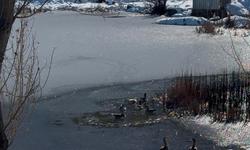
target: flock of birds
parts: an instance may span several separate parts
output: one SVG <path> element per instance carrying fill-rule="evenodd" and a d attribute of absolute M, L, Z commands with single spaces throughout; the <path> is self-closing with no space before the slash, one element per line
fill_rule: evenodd
<path fill-rule="evenodd" d="M 142 110 L 143 107 L 145 107 L 145 112 L 148 113 L 152 113 L 157 109 L 153 108 L 149 108 L 146 104 L 146 93 L 144 93 L 144 97 L 139 99 L 141 100 L 139 102 L 137 105 L 137 99 L 128 99 L 129 103 L 131 104 L 135 104 L 134 109 L 137 110 Z M 114 118 L 119 118 L 126 117 L 126 115 L 124 113 L 126 112 L 126 108 L 124 104 L 121 104 L 120 109 L 119 107 L 120 113 L 112 113 L 110 114 L 116 117 Z M 169 145 L 167 141 L 167 140 L 171 139 L 167 136 L 163 138 L 164 146 L 161 147 L 160 150 L 170 150 Z M 193 145 L 188 149 L 191 150 L 198 150 L 198 149 L 195 145 L 195 140 L 196 139 L 192 138 Z"/>
<path fill-rule="evenodd" d="M 171 139 L 169 137 L 165 137 L 163 138 L 164 146 L 161 147 L 160 150 L 170 150 L 169 145 L 167 142 L 168 139 Z M 192 138 L 193 144 L 189 149 L 190 150 L 198 150 L 198 149 L 195 145 L 195 140 L 196 139 Z"/>
<path fill-rule="evenodd" d="M 135 106 L 134 105 L 134 110 L 142 110 L 144 106 L 145 108 L 145 112 L 148 113 L 152 113 L 157 109 L 153 108 L 149 108 L 146 104 L 146 93 L 144 93 L 144 97 L 139 99 L 138 105 L 137 103 L 137 99 L 128 99 L 128 100 L 130 104 L 134 104 Z M 113 115 L 116 119 L 124 117 L 126 117 L 125 112 L 126 112 L 126 108 L 124 104 L 121 104 L 120 109 L 119 107 L 120 113 L 111 113 L 111 115 Z"/>

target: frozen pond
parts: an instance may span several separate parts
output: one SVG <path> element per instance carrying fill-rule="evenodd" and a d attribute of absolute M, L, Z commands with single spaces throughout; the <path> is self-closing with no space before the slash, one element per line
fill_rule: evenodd
<path fill-rule="evenodd" d="M 222 50 L 221 46 L 230 47 L 230 38 L 227 36 L 222 36 L 202 35 L 198 36 L 194 33 L 195 27 L 189 26 L 158 25 L 153 22 L 160 17 L 155 17 L 125 13 L 120 13 L 118 17 L 117 15 L 102 17 L 103 16 L 84 15 L 74 12 L 63 11 L 65 12 L 54 12 L 35 16 L 35 23 L 33 28 L 36 33 L 39 44 L 39 55 L 42 65 L 44 61 L 49 59 L 53 48 L 56 47 L 51 74 L 44 94 L 49 94 L 53 91 L 54 92 L 85 86 L 118 82 L 131 82 L 162 78 L 182 71 L 187 69 L 203 73 L 206 71 L 211 72 L 219 71 L 226 66 L 230 66 L 232 61 L 226 57 Z M 47 73 L 46 69 L 43 76 Z"/>
<path fill-rule="evenodd" d="M 189 138 L 196 137 L 198 149 L 209 150 L 215 148 L 215 143 L 199 136 L 199 134 L 186 129 L 179 125 L 167 119 L 163 119 L 161 115 L 161 104 L 156 106 L 157 110 L 154 116 L 139 115 L 139 121 L 143 119 L 144 125 L 136 127 L 136 119 L 126 120 L 120 120 L 117 127 L 112 120 L 111 116 L 107 116 L 108 122 L 94 126 L 82 124 L 81 119 L 85 119 L 87 113 L 101 120 L 106 115 L 100 112 L 114 112 L 124 99 L 136 97 L 143 97 L 143 93 L 148 93 L 148 97 L 153 97 L 163 85 L 161 80 L 150 81 L 154 79 L 163 78 L 191 68 L 197 72 L 203 73 L 207 72 L 216 72 L 233 64 L 222 52 L 221 46 L 230 47 L 230 40 L 228 36 L 194 35 L 195 27 L 158 25 L 154 24 L 156 17 L 123 13 L 103 18 L 102 16 L 84 15 L 74 12 L 54 12 L 35 16 L 35 23 L 33 28 L 36 32 L 39 43 L 39 56 L 42 63 L 51 56 L 52 48 L 56 47 L 51 73 L 42 100 L 38 102 L 36 108 L 21 132 L 17 137 L 10 149 L 54 149 L 75 149 L 94 150 L 105 149 L 110 150 L 116 149 L 129 150 L 140 149 L 147 150 L 158 149 L 163 145 L 162 138 L 170 135 L 169 143 L 172 150 L 188 149 L 192 144 Z M 42 76 L 45 81 L 46 72 Z M 135 126 L 128 126 L 130 122 Z"/>

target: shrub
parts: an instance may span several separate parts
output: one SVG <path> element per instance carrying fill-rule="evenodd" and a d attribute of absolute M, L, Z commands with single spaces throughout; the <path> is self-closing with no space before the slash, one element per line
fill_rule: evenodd
<path fill-rule="evenodd" d="M 152 10 L 152 14 L 164 15 L 167 11 L 166 7 L 163 5 L 155 5 Z"/>
<path fill-rule="evenodd" d="M 196 33 L 210 33 L 214 34 L 215 32 L 215 27 L 212 23 L 208 22 L 205 22 L 202 26 L 196 27 Z"/>
<path fill-rule="evenodd" d="M 225 25 L 225 26 L 231 28 L 231 27 L 235 27 L 235 23 L 234 20 L 236 19 L 231 19 L 231 16 L 229 14 L 226 20 Z"/>

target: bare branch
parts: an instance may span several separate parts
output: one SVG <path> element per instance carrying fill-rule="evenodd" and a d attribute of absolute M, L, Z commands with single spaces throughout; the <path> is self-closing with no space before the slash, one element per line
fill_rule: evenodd
<path fill-rule="evenodd" d="M 55 49 L 53 49 L 49 69 L 48 75 L 45 82 L 41 87 L 40 79 L 41 77 L 40 75 L 42 70 L 39 66 L 36 43 L 35 38 L 37 37 L 32 32 L 32 27 L 29 27 L 28 25 L 29 19 L 21 19 L 21 25 L 20 29 L 14 30 L 13 34 L 16 34 L 10 40 L 11 47 L 9 47 L 13 50 L 6 54 L 3 64 L 1 75 L 1 82 L 0 89 L 1 103 L 1 109 L 3 115 L 4 120 L 2 120 L 3 124 L 1 129 L 5 134 L 8 140 L 8 146 L 12 143 L 23 121 L 26 117 L 28 111 L 30 111 L 30 105 L 32 101 L 35 104 L 37 98 L 37 94 L 43 93 L 41 92 L 47 82 L 51 69 L 53 56 Z"/>
<path fill-rule="evenodd" d="M 17 109 L 11 118 L 9 118 L 9 120 L 5 126 L 4 129 L 5 132 L 6 129 L 10 124 L 15 117 L 16 119 L 16 117 L 19 112 L 23 107 L 26 102 L 30 97 L 31 94 L 34 93 L 37 86 L 35 86 L 35 82 L 32 83 L 32 89 L 31 87 L 29 92 L 28 90 L 28 92 L 24 97 L 24 99 L 21 104 Z M 35 74 L 35 79 L 36 79 L 39 72 L 39 67 L 37 70 L 36 76 Z"/>
<path fill-rule="evenodd" d="M 21 7 L 19 8 L 14 16 L 14 21 L 16 18 L 16 16 L 20 14 L 24 9 L 27 5 L 27 0 L 24 0 L 24 1 Z M 33 0 L 29 0 L 31 1 Z"/>
<path fill-rule="evenodd" d="M 23 9 L 24 11 L 25 6 L 26 6 L 33 0 L 31 0 L 25 5 L 23 4 L 22 6 L 17 12 L 14 17 L 14 21 L 16 18 L 28 18 L 34 15 L 40 10 L 41 10 L 41 8 L 49 1 L 47 0 L 39 7 L 39 9 L 38 9 L 34 12 L 29 15 L 23 16 L 18 16 L 22 11 Z"/>
<path fill-rule="evenodd" d="M 241 58 L 239 54 L 239 51 L 238 53 L 234 44 L 234 42 L 231 35 L 230 31 L 229 29 L 229 34 L 232 46 L 231 44 L 231 50 L 232 54 L 230 53 L 223 47 L 222 48 L 225 53 L 232 58 L 233 58 L 238 65 L 240 69 L 241 70 L 245 72 L 246 72 L 245 68 L 242 63 Z"/>
<path fill-rule="evenodd" d="M 50 61 L 49 69 L 46 80 L 45 79 L 44 85 L 38 90 L 42 90 L 45 86 L 47 83 L 51 70 L 52 62 L 54 54 L 54 52 L 56 48 L 56 46 L 52 51 L 52 53 Z"/>

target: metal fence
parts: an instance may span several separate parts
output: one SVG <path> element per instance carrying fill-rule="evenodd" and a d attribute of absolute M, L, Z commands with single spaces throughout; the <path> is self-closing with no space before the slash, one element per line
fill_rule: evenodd
<path fill-rule="evenodd" d="M 193 9 L 202 9 L 213 10 L 217 10 L 221 9 L 222 6 L 228 4 L 226 3 L 231 3 L 231 0 L 193 0 Z"/>

